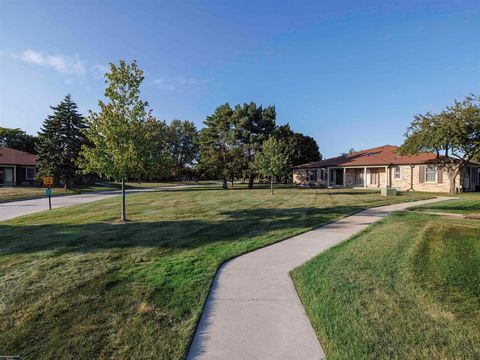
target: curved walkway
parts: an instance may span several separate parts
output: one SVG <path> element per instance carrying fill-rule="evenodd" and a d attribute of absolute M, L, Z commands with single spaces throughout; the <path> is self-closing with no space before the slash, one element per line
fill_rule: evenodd
<path fill-rule="evenodd" d="M 247 360 L 320 359 L 325 358 L 325 354 L 305 313 L 289 275 L 289 271 L 299 266 L 309 259 L 323 251 L 343 241 L 394 211 L 404 210 L 409 207 L 452 199 L 445 197 L 433 199 L 385 206 L 369 209 L 330 224 L 236 258 L 224 264 L 217 273 L 188 355 L 188 359 L 243 359 Z"/>

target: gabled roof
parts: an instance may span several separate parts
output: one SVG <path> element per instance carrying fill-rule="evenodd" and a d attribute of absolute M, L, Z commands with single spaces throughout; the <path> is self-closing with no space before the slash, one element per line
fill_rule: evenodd
<path fill-rule="evenodd" d="M 7 165 L 17 165 L 36 166 L 36 155 L 22 151 L 6 147 L 0 147 L 0 164 Z"/>
<path fill-rule="evenodd" d="M 432 153 L 421 153 L 417 155 L 409 156 L 400 156 L 398 153 L 398 146 L 385 145 L 379 147 L 358 151 L 345 155 L 331 158 L 311 163 L 294 166 L 294 168 L 317 168 L 333 166 L 343 167 L 350 166 L 365 166 L 398 165 L 421 164 L 435 162 L 436 154 Z"/>

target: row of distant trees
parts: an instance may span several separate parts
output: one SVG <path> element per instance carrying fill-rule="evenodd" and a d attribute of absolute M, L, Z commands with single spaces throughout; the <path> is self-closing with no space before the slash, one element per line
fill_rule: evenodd
<path fill-rule="evenodd" d="M 122 60 L 118 64 L 111 64 L 109 72 L 105 76 L 105 101 L 99 100 L 99 111 L 90 111 L 83 117 L 69 94 L 59 105 L 52 107 L 53 113 L 46 118 L 37 137 L 31 136 L 19 129 L 1 129 L 0 144 L 37 154 L 39 179 L 49 175 L 69 187 L 83 175 L 92 174 L 124 183 L 130 179 L 144 179 L 153 180 L 191 178 L 222 179 L 225 189 L 228 181 L 243 179 L 248 180 L 249 188 L 253 187 L 255 178 L 268 178 L 270 182 L 284 180 L 289 177 L 293 165 L 321 160 L 321 155 L 314 138 L 292 131 L 289 125 L 277 126 L 275 106 L 259 107 L 253 102 L 232 107 L 228 103 L 220 106 L 204 122 L 204 127 L 199 132 L 191 121 L 174 120 L 168 124 L 154 117 L 147 102 L 141 98 L 140 85 L 144 79 L 143 72 L 134 61 L 129 64 Z"/>

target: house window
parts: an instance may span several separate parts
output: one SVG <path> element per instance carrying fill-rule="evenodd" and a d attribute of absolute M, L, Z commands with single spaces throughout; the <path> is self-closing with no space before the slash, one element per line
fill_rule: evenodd
<path fill-rule="evenodd" d="M 426 168 L 425 173 L 425 181 L 428 182 L 436 182 L 437 180 L 437 171 L 436 166 L 432 165 L 428 165 Z"/>
<path fill-rule="evenodd" d="M 316 169 L 314 170 L 309 170 L 308 173 L 308 177 L 309 181 L 316 181 L 317 179 L 317 171 Z"/>
<path fill-rule="evenodd" d="M 320 176 L 321 180 L 326 181 L 327 179 L 327 170 L 323 168 L 319 171 L 321 171 Z"/>
<path fill-rule="evenodd" d="M 25 169 L 26 173 L 25 178 L 27 180 L 34 180 L 35 174 L 35 168 L 31 167 L 29 167 Z"/>
<path fill-rule="evenodd" d="M 396 179 L 400 179 L 401 177 L 401 173 L 400 168 L 399 166 L 395 166 L 394 169 L 394 178 Z"/>

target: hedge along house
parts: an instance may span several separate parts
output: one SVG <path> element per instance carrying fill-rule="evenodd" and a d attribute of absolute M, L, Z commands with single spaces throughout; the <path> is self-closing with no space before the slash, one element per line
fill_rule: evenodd
<path fill-rule="evenodd" d="M 35 180 L 34 180 L 36 173 L 36 155 L 10 148 L 6 147 L 0 147 L 0 186 L 34 185 Z"/>
<path fill-rule="evenodd" d="M 298 185 L 334 188 L 339 187 L 351 187 L 374 188 L 387 187 L 405 191 L 409 190 L 439 192 L 448 192 L 450 188 L 447 174 L 438 167 L 436 160 L 436 154 L 430 153 L 423 153 L 412 156 L 399 156 L 398 147 L 389 145 L 355 152 L 350 154 L 296 166 L 293 169 L 293 182 Z M 463 168 L 456 180 L 457 191 L 472 191 L 479 190 L 480 181 L 479 177 L 480 163 L 471 162 Z"/>

